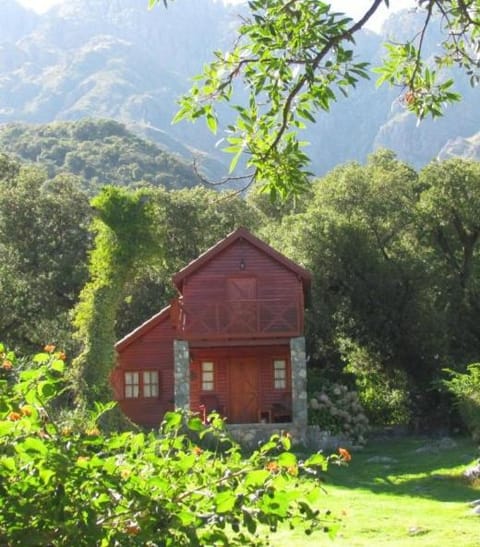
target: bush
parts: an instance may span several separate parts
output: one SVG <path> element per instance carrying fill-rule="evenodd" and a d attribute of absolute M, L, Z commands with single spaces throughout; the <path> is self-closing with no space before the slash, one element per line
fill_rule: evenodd
<path fill-rule="evenodd" d="M 346 363 L 345 371 L 354 376 L 356 389 L 363 408 L 371 424 L 377 426 L 407 424 L 411 420 L 410 403 L 410 397 L 407 379 L 405 371 L 392 368 L 388 368 L 383 365 L 381 355 L 375 350 L 359 344 L 349 339 L 341 339 L 343 358 Z"/>
<path fill-rule="evenodd" d="M 319 528 L 333 533 L 336 523 L 329 513 L 315 508 L 322 493 L 315 478 L 326 470 L 329 461 L 341 463 L 350 459 L 347 451 L 328 458 L 318 453 L 301 462 L 290 449 L 290 437 L 276 435 L 247 458 L 242 457 L 238 445 L 230 440 L 219 417 L 213 416 L 210 424 L 204 425 L 198 416 L 177 412 L 167 413 L 158 433 L 131 432 L 103 433 L 97 422 L 114 404 L 99 405 L 82 420 L 71 420 L 54 405 L 66 388 L 64 356 L 49 345 L 44 352 L 22 362 L 0 346 L 0 545 L 97 545 L 101 546 L 156 545 L 164 546 L 227 545 L 261 545 L 269 542 L 259 525 L 274 533 L 281 522 L 304 529 L 308 534 Z M 224 450 L 209 450 L 202 443 L 212 443 L 213 436 Z M 303 478 L 299 489 L 299 475 Z"/>
<path fill-rule="evenodd" d="M 329 432 L 333 434 L 339 434 L 343 435 L 356 444 L 361 445 L 366 444 L 366 437 L 369 427 L 368 419 L 365 414 L 356 392 L 341 383 L 325 381 L 321 390 L 315 391 L 311 396 L 309 402 L 309 420 L 311 424 L 319 425 L 321 429 Z"/>
<path fill-rule="evenodd" d="M 450 379 L 443 381 L 443 385 L 454 395 L 460 416 L 475 441 L 480 441 L 480 363 L 473 363 L 468 365 L 465 373 L 462 373 L 448 369 L 444 370 L 450 375 Z"/>

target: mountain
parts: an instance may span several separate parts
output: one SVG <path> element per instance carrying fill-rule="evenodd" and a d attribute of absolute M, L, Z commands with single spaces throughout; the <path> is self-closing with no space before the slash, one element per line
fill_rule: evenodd
<path fill-rule="evenodd" d="M 26 161 L 40 164 L 46 168 L 50 177 L 63 172 L 70 172 L 83 178 L 87 185 L 87 190 L 92 193 L 105 184 L 132 186 L 148 183 L 156 186 L 162 185 L 169 189 L 195 186 L 200 182 L 191 165 L 162 150 L 154 143 L 138 136 L 131 132 L 122 124 L 112 120 L 86 119 L 74 122 L 55 122 L 48 124 L 7 124 L 0 127 L 0 149 Z"/>
<path fill-rule="evenodd" d="M 192 76 L 199 73 L 204 63 L 212 59 L 212 51 L 230 46 L 232 38 L 232 27 L 237 24 L 240 7 L 229 7 L 216 0 L 184 0 L 148 10 L 146 0 L 72 0 L 41 15 L 27 11 L 14 0 L 0 0 L 0 11 L 6 22 L 0 31 L 0 124 L 16 122 L 41 123 L 89 118 L 110 118 L 125 124 L 127 128 L 154 141 L 166 151 L 181 156 L 191 163 L 192 157 L 198 157 L 207 176 L 213 179 L 223 175 L 230 158 L 222 153 L 216 143 L 219 137 L 211 134 L 203 122 L 170 124 L 177 109 L 176 99 L 188 89 Z M 414 118 L 406 114 L 398 98 L 399 91 L 382 87 L 377 90 L 373 74 L 371 81 L 361 81 L 348 99 L 339 98 L 329 114 L 321 113 L 305 134 L 314 172 L 319 175 L 338 164 L 350 160 L 364 161 L 368 154 L 379 147 L 391 148 L 402 159 L 418 168 L 444 152 L 445 146 L 452 152 L 470 149 L 475 144 L 459 147 L 451 143 L 472 139 L 480 130 L 480 110 L 478 106 L 478 89 L 472 89 L 461 77 L 457 78 L 465 99 L 460 105 L 448 108 L 440 120 L 423 122 L 418 128 Z M 406 12 L 390 16 L 380 36 L 367 30 L 357 40 L 358 56 L 379 65 L 383 54 L 382 41 L 385 37 L 411 37 L 418 22 L 418 15 Z M 425 45 L 427 55 L 434 55 L 435 45 L 441 39 L 433 25 Z M 232 114 L 225 107 L 219 112 L 223 125 L 227 125 Z"/>
<path fill-rule="evenodd" d="M 180 6 L 173 4 L 167 10 L 159 8 L 149 11 L 136 0 L 73 0 L 31 20 L 28 12 L 13 0 L 2 0 L 8 8 L 9 18 L 16 23 L 17 35 L 0 31 L 0 123 L 16 122 L 43 123 L 59 120 L 76 120 L 88 117 L 114 118 L 151 137 L 166 150 L 183 156 L 191 160 L 193 155 L 211 155 L 216 139 L 205 127 L 186 124 L 170 125 L 177 108 L 176 99 L 189 88 L 189 80 L 222 42 L 222 35 L 227 32 L 229 23 L 219 24 L 226 21 L 230 12 L 220 4 L 187 0 Z M 223 172 L 224 168 L 211 159 L 209 172 Z"/>

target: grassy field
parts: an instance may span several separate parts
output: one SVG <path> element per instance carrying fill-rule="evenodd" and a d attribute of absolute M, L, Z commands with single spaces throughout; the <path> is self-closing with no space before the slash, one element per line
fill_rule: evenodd
<path fill-rule="evenodd" d="M 480 497 L 480 485 L 469 484 L 461 473 L 478 458 L 478 448 L 467 439 L 454 439 L 455 446 L 432 439 L 408 438 L 372 442 L 366 449 L 353 453 L 353 458 L 348 467 L 330 467 L 325 484 L 325 507 L 342 518 L 340 529 L 333 541 L 320 533 L 307 537 L 298 532 L 290 533 L 286 531 L 272 537 L 272 545 L 295 547 L 310 545 L 329 545 L 333 547 L 364 546 L 480 547 L 480 516 L 472 514 L 468 503 Z"/>

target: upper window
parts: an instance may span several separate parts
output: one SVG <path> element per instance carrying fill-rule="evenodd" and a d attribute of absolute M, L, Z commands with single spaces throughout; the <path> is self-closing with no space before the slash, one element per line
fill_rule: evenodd
<path fill-rule="evenodd" d="M 287 387 L 286 364 L 286 360 L 274 360 L 274 389 L 284 389 Z"/>
<path fill-rule="evenodd" d="M 151 371 L 135 372 L 124 372 L 125 398 L 138 398 L 143 397 L 147 398 L 158 397 L 159 393 L 159 378 L 158 371 L 150 370 Z"/>
<path fill-rule="evenodd" d="M 202 391 L 214 391 L 214 362 L 201 362 L 201 371 Z"/>

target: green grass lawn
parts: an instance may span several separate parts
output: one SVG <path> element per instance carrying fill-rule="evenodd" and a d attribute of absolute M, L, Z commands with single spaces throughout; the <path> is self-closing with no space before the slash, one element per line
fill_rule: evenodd
<path fill-rule="evenodd" d="M 363 450 L 352 453 L 353 458 L 348 467 L 333 466 L 329 469 L 324 487 L 326 491 L 323 508 L 331 509 L 333 514 L 341 516 L 342 522 L 336 537 L 332 540 L 318 532 L 309 537 L 296 532 L 285 532 L 272 536 L 272 544 L 293 547 L 308 545 L 357 546 L 425 546 L 480 547 L 480 516 L 471 514 L 470 502 L 480 497 L 480 486 L 470 484 L 463 478 L 462 472 L 478 458 L 478 449 L 471 441 L 464 439 L 455 439 L 455 447 L 446 447 L 431 439 L 407 438 L 372 442 Z"/>

